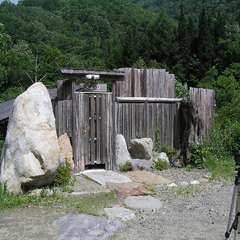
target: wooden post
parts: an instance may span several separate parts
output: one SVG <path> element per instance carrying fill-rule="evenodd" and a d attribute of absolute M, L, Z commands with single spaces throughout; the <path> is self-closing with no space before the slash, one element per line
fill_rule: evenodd
<path fill-rule="evenodd" d="M 112 143 L 113 141 L 112 152 L 112 169 L 113 171 L 116 170 L 116 132 L 115 115 L 115 109 L 116 93 L 115 94 L 116 87 L 116 83 L 114 80 L 112 83 L 112 112 L 113 128 L 113 138 Z"/>

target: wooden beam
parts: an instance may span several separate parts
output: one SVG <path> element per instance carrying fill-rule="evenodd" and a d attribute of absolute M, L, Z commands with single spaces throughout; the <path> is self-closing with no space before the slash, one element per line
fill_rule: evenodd
<path fill-rule="evenodd" d="M 141 97 L 116 97 L 116 102 L 129 103 L 146 103 L 144 102 L 153 103 L 174 103 L 181 102 L 182 100 L 182 98 L 157 98 Z"/>
<path fill-rule="evenodd" d="M 113 71 L 106 71 L 88 70 L 74 69 L 62 68 L 61 71 L 62 77 L 65 79 L 71 79 L 69 80 L 75 79 L 79 79 L 79 80 L 83 79 L 87 79 L 86 75 L 99 75 L 99 79 L 96 80 L 118 81 L 124 81 L 125 72 Z M 93 81 L 95 81 L 93 76 Z M 91 80 L 92 79 L 88 80 L 91 81 Z"/>

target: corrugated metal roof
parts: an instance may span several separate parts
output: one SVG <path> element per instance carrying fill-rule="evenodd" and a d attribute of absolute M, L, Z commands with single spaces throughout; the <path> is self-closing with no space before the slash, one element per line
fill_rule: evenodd
<path fill-rule="evenodd" d="M 15 99 L 12 99 L 12 100 L 2 103 L 0 103 L 0 123 L 3 122 L 7 121 L 10 115 L 13 105 Z M 52 100 L 56 98 L 57 96 L 57 88 L 53 88 L 55 89 L 48 89 L 51 99 Z"/>

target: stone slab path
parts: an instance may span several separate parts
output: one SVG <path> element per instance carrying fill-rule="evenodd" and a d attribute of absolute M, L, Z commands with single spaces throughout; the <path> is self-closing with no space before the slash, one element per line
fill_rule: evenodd
<path fill-rule="evenodd" d="M 106 185 L 106 182 L 121 183 L 128 182 L 132 182 L 132 180 L 128 177 L 118 173 L 112 171 L 98 170 L 87 170 L 83 172 L 80 173 L 90 178 L 94 181 L 102 185 Z"/>
<path fill-rule="evenodd" d="M 81 214 L 69 214 L 54 221 L 52 225 L 58 226 L 59 235 L 60 234 L 57 240 L 70 240 L 74 239 L 95 240 L 107 240 L 110 236 L 114 235 L 117 231 L 125 227 L 125 224 L 115 219 L 108 219 L 102 216 L 98 217 L 89 215 Z"/>

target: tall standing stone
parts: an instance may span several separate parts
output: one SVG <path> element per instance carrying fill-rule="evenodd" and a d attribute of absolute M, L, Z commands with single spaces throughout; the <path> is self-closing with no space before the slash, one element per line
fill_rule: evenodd
<path fill-rule="evenodd" d="M 24 192 L 26 187 L 39 187 L 45 185 L 52 184 L 55 178 L 59 164 L 60 153 L 53 112 L 51 101 L 48 91 L 42 83 L 38 82 L 31 86 L 22 94 L 18 96 L 14 102 L 11 114 L 10 114 L 6 138 L 1 159 L 1 173 L 0 177 L 1 183 L 7 182 L 8 190 L 18 194 Z"/>

